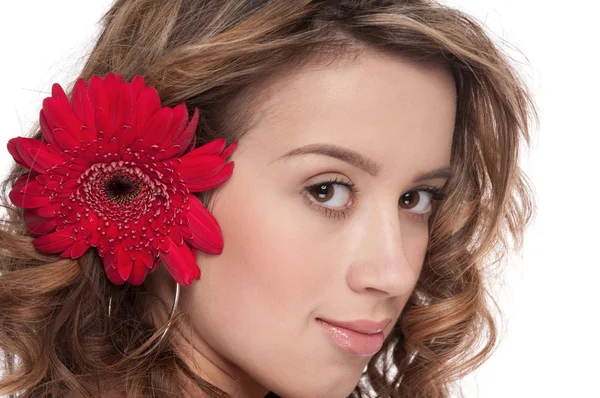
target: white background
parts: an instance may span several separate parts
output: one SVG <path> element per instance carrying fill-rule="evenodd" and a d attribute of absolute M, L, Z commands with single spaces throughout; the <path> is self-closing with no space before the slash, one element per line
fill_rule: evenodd
<path fill-rule="evenodd" d="M 500 304 L 507 320 L 502 343 L 491 359 L 464 383 L 466 397 L 500 398 L 515 397 L 599 397 L 600 311 L 600 262 L 597 251 L 600 244 L 600 152 L 600 99 L 600 67 L 598 60 L 600 33 L 597 2 L 592 0 L 566 2 L 535 0 L 453 0 L 447 2 L 483 20 L 492 33 L 520 50 L 509 49 L 534 93 L 541 118 L 533 149 L 522 163 L 534 183 L 538 200 L 538 216 L 528 232 L 524 252 L 508 264 L 505 286 L 500 290 Z M 26 134 L 37 117 L 42 99 L 48 95 L 52 82 L 69 83 L 76 74 L 93 42 L 98 20 L 110 4 L 109 0 L 4 1 L 0 9 L 0 47 L 3 51 L 0 66 L 0 170 L 3 175 L 12 159 L 3 148 L 10 137 Z"/>

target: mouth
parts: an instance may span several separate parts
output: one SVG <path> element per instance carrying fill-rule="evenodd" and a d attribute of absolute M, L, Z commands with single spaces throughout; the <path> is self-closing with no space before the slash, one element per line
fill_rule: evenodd
<path fill-rule="evenodd" d="M 351 355 L 358 356 L 371 356 L 378 352 L 383 346 L 385 336 L 383 332 L 384 328 L 391 322 L 390 318 L 377 322 L 362 320 L 346 322 L 317 318 L 317 322 L 322 327 L 331 343 L 338 348 Z"/>

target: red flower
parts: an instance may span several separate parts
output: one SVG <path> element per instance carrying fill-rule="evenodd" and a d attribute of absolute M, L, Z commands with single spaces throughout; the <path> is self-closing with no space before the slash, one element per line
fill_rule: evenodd
<path fill-rule="evenodd" d="M 219 224 L 193 193 L 216 188 L 231 176 L 234 163 L 225 161 L 235 149 L 237 142 L 225 148 L 225 139 L 217 139 L 194 150 L 195 132 L 199 116 L 197 108 L 189 122 L 187 108 L 182 104 L 173 108 L 161 106 L 156 89 L 146 86 L 142 76 L 135 77 L 131 83 L 123 81 L 121 76 L 110 73 L 103 78 L 94 75 L 86 85 L 82 79 L 77 80 L 70 103 L 59 84 L 52 86 L 52 96 L 44 100 L 40 116 L 42 140 L 20 137 L 9 140 L 8 149 L 15 161 L 31 171 L 16 181 L 9 195 L 14 204 L 24 209 L 25 222 L 30 233 L 35 237 L 33 244 L 42 253 L 61 253 L 60 257 L 76 259 L 95 246 L 103 259 L 106 275 L 116 285 L 127 281 L 137 286 L 162 262 L 178 283 L 188 285 L 201 276 L 194 254 L 196 249 L 211 254 L 222 253 L 223 241 Z"/>

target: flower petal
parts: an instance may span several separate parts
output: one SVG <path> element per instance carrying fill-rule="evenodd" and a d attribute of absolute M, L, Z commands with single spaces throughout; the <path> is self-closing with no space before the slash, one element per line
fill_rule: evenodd
<path fill-rule="evenodd" d="M 200 155 L 210 155 L 219 156 L 222 152 L 225 147 L 226 143 L 225 138 L 217 138 L 193 150 L 193 153 Z"/>
<path fill-rule="evenodd" d="M 34 175 L 26 174 L 16 180 L 9 194 L 10 199 L 14 205 L 24 209 L 41 207 L 49 204 L 49 197 L 35 194 L 31 194 L 27 191 L 27 187 L 35 182 L 35 185 L 31 185 L 32 189 L 32 192 L 39 191 L 39 185 Z"/>
<path fill-rule="evenodd" d="M 146 249 L 131 251 L 128 253 L 133 260 L 133 265 L 132 270 L 127 281 L 132 284 L 137 286 L 142 284 L 145 279 L 147 275 L 151 270 L 154 265 L 155 261 L 155 257 Z"/>
<path fill-rule="evenodd" d="M 215 188 L 219 186 L 229 179 L 233 172 L 234 162 L 228 162 L 224 167 L 215 174 L 211 176 L 209 175 L 203 175 L 191 176 L 187 174 L 184 180 L 187 188 L 192 192 L 201 192 Z"/>
<path fill-rule="evenodd" d="M 30 167 L 21 157 L 17 148 L 17 140 L 18 139 L 14 138 L 9 140 L 7 144 L 7 148 L 9 152 L 12 156 L 16 163 L 20 165 L 25 168 L 30 168 Z"/>
<path fill-rule="evenodd" d="M 128 280 L 130 276 L 133 266 L 133 260 L 122 245 L 117 245 L 115 254 L 117 269 L 121 278 L 124 280 Z"/>
<path fill-rule="evenodd" d="M 55 137 L 49 138 L 45 135 L 47 141 L 62 149 L 72 150 L 77 146 L 82 139 L 81 129 L 84 123 L 79 120 L 72 108 L 61 86 L 55 83 L 52 88 L 52 96 L 43 100 L 42 111 L 43 119 L 50 131 L 46 131 L 47 134 Z"/>
<path fill-rule="evenodd" d="M 33 244 L 37 250 L 43 253 L 60 253 L 66 250 L 72 246 L 76 241 L 72 238 L 73 232 L 73 228 L 71 227 L 64 229 L 37 238 L 33 240 Z"/>
<path fill-rule="evenodd" d="M 48 234 L 53 231 L 56 227 L 53 219 L 49 219 L 41 216 L 37 211 L 37 209 L 26 209 L 24 212 L 24 220 L 28 230 L 32 236 L 37 237 Z"/>
<path fill-rule="evenodd" d="M 30 181 L 35 179 L 37 182 L 37 177 L 39 177 L 39 175 L 35 176 L 34 173 L 27 173 L 22 175 L 16 179 L 12 186 L 12 190 L 17 190 L 19 191 L 27 185 Z"/>
<path fill-rule="evenodd" d="M 72 247 L 71 248 L 71 258 L 76 259 L 82 256 L 90 247 L 90 245 L 84 240 L 76 240 Z"/>
<path fill-rule="evenodd" d="M 160 108 L 160 101 L 157 91 L 152 87 L 147 87 L 142 90 L 135 105 L 135 111 L 132 120 L 132 130 L 131 143 L 135 142 L 138 138 L 144 138 L 144 127 L 150 119 Z"/>
<path fill-rule="evenodd" d="M 187 127 L 180 132 L 174 135 L 169 145 L 171 147 L 178 147 L 181 149 L 174 155 L 180 157 L 190 145 L 195 135 L 196 130 L 199 118 L 199 110 L 195 107 L 192 118 Z M 183 120 L 187 121 L 188 114 L 186 108 L 185 119 Z"/>
<path fill-rule="evenodd" d="M 131 126 L 132 118 L 134 112 L 133 103 L 133 96 L 131 84 L 124 83 L 122 82 L 117 90 L 115 94 L 115 99 L 112 105 L 112 112 L 111 112 L 113 119 L 112 121 L 113 131 L 120 131 L 123 126 Z M 121 143 L 123 137 L 119 137 L 116 133 L 117 140 Z"/>
<path fill-rule="evenodd" d="M 109 252 L 106 252 L 103 257 L 103 260 L 105 272 L 108 278 L 113 284 L 117 285 L 121 285 L 125 283 L 125 281 L 120 275 L 117 268 L 115 260 L 114 255 Z"/>
<path fill-rule="evenodd" d="M 218 223 L 214 216 L 209 212 L 195 195 L 188 195 L 190 207 L 187 217 L 189 222 L 188 228 L 192 232 L 193 236 L 190 240 L 184 233 L 184 238 L 194 247 L 208 254 L 219 254 L 222 252 L 223 244 L 222 232 Z"/>
<path fill-rule="evenodd" d="M 173 110 L 171 124 L 170 129 L 167 133 L 168 140 L 164 140 L 161 144 L 161 148 L 165 148 L 171 145 L 186 129 L 188 122 L 188 112 L 186 107 L 183 103 L 171 109 Z"/>
<path fill-rule="evenodd" d="M 87 85 L 87 89 L 88 95 L 92 101 L 94 109 L 94 116 L 95 118 L 94 123 L 98 137 L 103 137 L 107 142 L 109 138 L 106 135 L 106 131 L 110 129 L 109 121 L 110 103 L 108 94 L 103 81 L 98 75 L 94 75 L 90 79 Z"/>
<path fill-rule="evenodd" d="M 127 281 L 133 285 L 137 286 L 141 285 L 144 281 L 153 263 L 152 260 L 149 264 L 149 266 L 145 263 L 139 258 L 136 258 L 134 261 L 132 271 L 128 280 Z"/>
<path fill-rule="evenodd" d="M 30 138 L 18 137 L 10 140 L 8 145 L 9 151 L 13 157 L 17 162 L 21 161 L 21 164 L 28 168 L 40 173 L 45 173 L 54 166 L 59 165 L 63 163 L 63 159 L 55 149 L 39 140 Z M 17 153 L 14 153 L 15 149 Z"/>
<path fill-rule="evenodd" d="M 60 204 L 50 203 L 49 204 L 35 209 L 35 211 L 40 217 L 49 218 L 55 217 L 58 213 L 58 209 L 60 208 Z"/>
<path fill-rule="evenodd" d="M 139 75 L 137 75 L 131 80 L 131 84 L 132 96 L 135 101 L 138 99 L 141 93 L 146 87 L 145 81 L 143 76 Z"/>
<path fill-rule="evenodd" d="M 174 243 L 171 239 L 167 238 L 166 240 L 169 248 L 169 252 L 160 252 L 160 257 L 163 263 L 171 275 L 177 283 L 187 286 L 191 284 L 194 279 L 200 279 L 200 270 L 196 262 L 196 260 L 187 244 L 183 244 L 179 246 Z"/>
<path fill-rule="evenodd" d="M 25 193 L 29 195 L 38 196 L 46 196 L 45 187 L 38 183 L 36 179 L 30 179 L 25 186 L 21 189 L 21 193 Z"/>
<path fill-rule="evenodd" d="M 198 155 L 193 151 L 180 158 L 181 162 L 177 168 L 177 171 L 185 182 L 189 178 L 204 178 L 213 176 L 222 170 L 225 163 L 221 157 L 213 155 Z"/>
<path fill-rule="evenodd" d="M 42 132 L 42 140 L 49 144 L 53 146 L 58 147 L 56 140 L 54 136 L 54 129 L 49 123 L 46 118 L 45 113 L 43 108 L 39 114 L 39 118 L 40 128 Z"/>
<path fill-rule="evenodd" d="M 224 160 L 228 160 L 226 159 L 234 152 L 238 145 L 238 141 L 231 143 L 227 148 L 226 147 L 220 155 Z"/>
<path fill-rule="evenodd" d="M 92 103 L 89 98 L 84 79 L 80 78 L 75 82 L 72 98 L 72 107 L 76 115 L 83 125 L 87 127 L 91 131 L 95 132 L 95 112 Z M 93 137 L 85 137 L 89 139 Z"/>
<path fill-rule="evenodd" d="M 124 88 L 122 76 L 111 72 L 108 72 L 102 79 L 102 85 L 104 86 L 108 102 L 106 110 L 106 119 L 107 124 L 104 132 L 106 141 L 110 141 L 114 136 L 117 130 L 120 126 L 119 121 L 123 119 L 116 114 L 119 110 L 116 105 L 121 100 L 120 97 L 121 92 Z"/>
<path fill-rule="evenodd" d="M 83 240 L 74 240 L 73 245 L 66 249 L 60 256 L 60 258 L 67 258 L 76 259 L 82 256 L 91 246 Z"/>
<path fill-rule="evenodd" d="M 168 136 L 173 120 L 173 109 L 165 107 L 156 112 L 144 127 L 143 129 L 144 133 L 144 141 L 148 147 L 154 145 L 162 147 L 168 143 L 171 137 Z"/>

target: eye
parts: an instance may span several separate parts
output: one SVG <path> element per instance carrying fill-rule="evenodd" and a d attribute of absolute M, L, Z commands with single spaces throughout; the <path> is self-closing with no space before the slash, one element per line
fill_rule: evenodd
<path fill-rule="evenodd" d="M 402 195 L 399 201 L 399 205 L 400 207 L 418 215 L 429 215 L 432 211 L 434 201 L 440 201 L 445 199 L 447 195 L 440 189 L 435 187 L 426 187 L 428 188 L 417 189 L 406 193 Z"/>
<path fill-rule="evenodd" d="M 335 218 L 347 216 L 357 191 L 354 184 L 337 179 L 323 181 L 312 185 L 305 188 L 305 196 L 307 197 L 309 205 L 316 206 L 319 211 L 323 212 L 326 216 Z"/>
<path fill-rule="evenodd" d="M 352 193 L 349 187 L 343 184 L 328 182 L 323 182 L 309 187 L 308 191 L 313 199 L 320 204 L 325 204 L 330 207 L 346 207 L 352 197 Z"/>
<path fill-rule="evenodd" d="M 423 190 L 419 191 L 414 191 L 406 193 L 401 197 L 399 203 L 402 208 L 411 210 L 417 213 L 422 213 L 427 211 L 431 205 L 432 198 L 432 194 Z"/>

